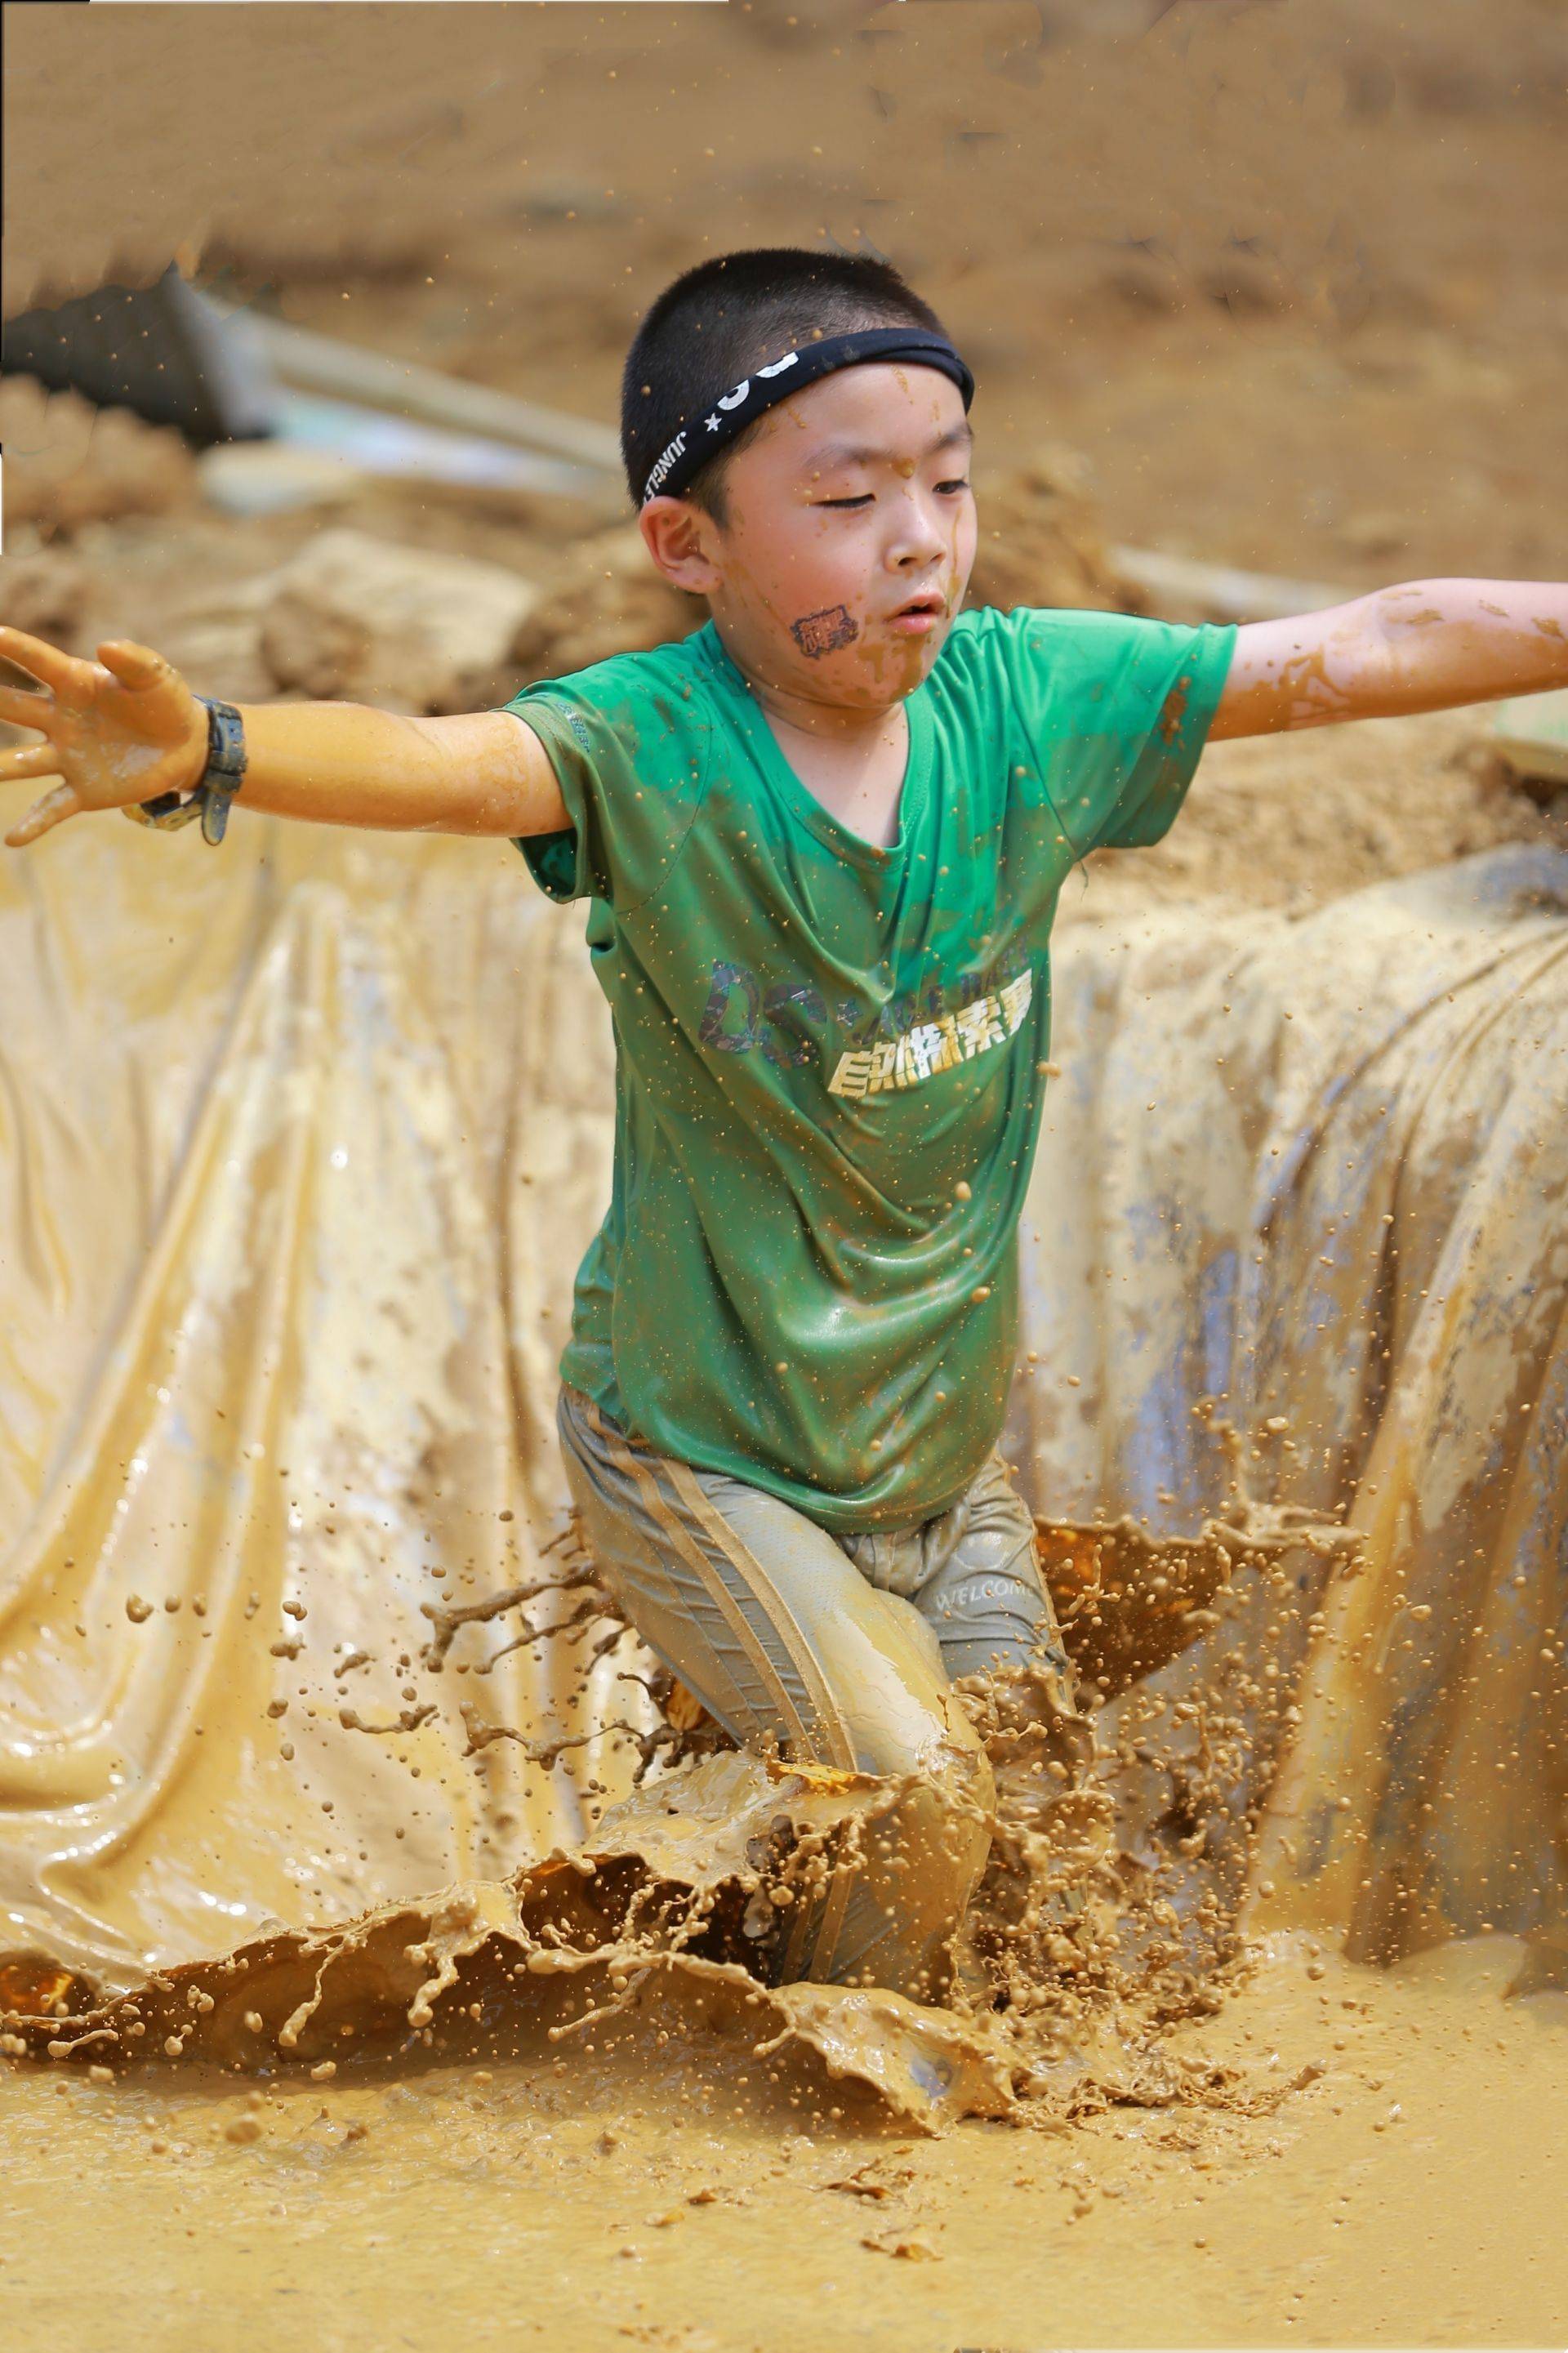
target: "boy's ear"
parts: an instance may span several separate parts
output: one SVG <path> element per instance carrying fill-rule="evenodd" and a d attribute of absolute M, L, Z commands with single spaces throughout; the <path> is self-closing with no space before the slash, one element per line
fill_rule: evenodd
<path fill-rule="evenodd" d="M 657 495 L 638 512 L 638 526 L 655 567 L 673 586 L 703 596 L 717 586 L 722 575 L 711 554 L 716 530 L 710 518 L 684 499 Z"/>

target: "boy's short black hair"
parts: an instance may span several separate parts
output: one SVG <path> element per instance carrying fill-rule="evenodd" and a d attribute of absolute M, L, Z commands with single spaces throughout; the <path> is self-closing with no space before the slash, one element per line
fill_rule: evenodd
<path fill-rule="evenodd" d="M 870 257 L 794 248 L 746 249 L 712 258 L 682 273 L 658 296 L 641 322 L 628 353 L 622 380 L 622 450 L 633 506 L 638 509 L 651 462 L 700 408 L 762 366 L 814 340 L 872 327 L 913 326 L 947 335 L 942 322 L 890 263 Z M 755 438 L 767 417 L 759 417 L 696 473 L 683 494 L 725 530 L 730 520 L 723 479 L 729 465 Z"/>

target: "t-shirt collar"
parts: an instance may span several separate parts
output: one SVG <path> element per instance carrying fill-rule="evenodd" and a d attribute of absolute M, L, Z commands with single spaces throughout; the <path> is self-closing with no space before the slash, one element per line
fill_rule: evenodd
<path fill-rule="evenodd" d="M 795 772 L 763 715 L 752 686 L 727 649 L 711 617 L 692 635 L 692 647 L 702 656 L 757 759 L 787 807 L 806 828 L 837 855 L 876 871 L 903 863 L 924 804 L 931 755 L 931 723 L 925 681 L 906 699 L 909 735 L 906 768 L 900 795 L 899 836 L 892 846 L 880 849 L 836 819 Z"/>

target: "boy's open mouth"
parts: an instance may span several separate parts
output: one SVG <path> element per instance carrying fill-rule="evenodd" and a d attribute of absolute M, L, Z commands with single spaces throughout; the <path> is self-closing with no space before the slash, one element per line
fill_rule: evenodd
<path fill-rule="evenodd" d="M 936 621 L 945 610 L 945 602 L 939 592 L 931 591 L 910 600 L 887 617 L 887 625 L 903 633 L 923 632 L 934 628 Z"/>

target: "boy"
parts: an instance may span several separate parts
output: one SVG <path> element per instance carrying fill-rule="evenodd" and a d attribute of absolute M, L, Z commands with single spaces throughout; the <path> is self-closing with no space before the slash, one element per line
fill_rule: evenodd
<path fill-rule="evenodd" d="M 425 721 L 333 704 L 205 709 L 155 653 L 111 643 L 95 666 L 7 630 L 0 647 L 44 691 L 0 689 L 0 714 L 46 740 L 0 756 L 0 777 L 63 777 L 6 839 L 17 847 L 84 808 L 195 812 L 216 840 L 237 789 L 255 807 L 331 822 L 511 837 L 551 896 L 589 901 L 588 937 L 617 1036 L 617 1130 L 612 1206 L 580 1271 L 558 1420 L 568 1477 L 600 1568 L 644 1639 L 739 1742 L 887 1778 L 886 1806 L 862 1856 L 788 1921 L 774 1971 L 942 1996 L 956 1927 L 986 1852 L 987 1766 L 950 1682 L 985 1664 L 1044 1658 L 1067 1676 L 1026 1513 L 996 1454 L 1016 1335 L 1015 1241 L 1048 1071 L 1049 928 L 1063 880 L 1090 849 L 1156 842 L 1174 818 L 1206 740 L 1469 702 L 1568 681 L 1568 587 L 1452 581 L 1412 584 L 1285 623 L 1192 629 L 1102 613 L 961 610 L 976 545 L 967 370 L 932 311 L 884 262 L 784 248 L 731 254 L 687 271 L 652 306 L 623 378 L 622 447 L 647 547 L 664 576 L 708 598 L 710 618 L 689 638 L 525 689 L 504 711 Z"/>

